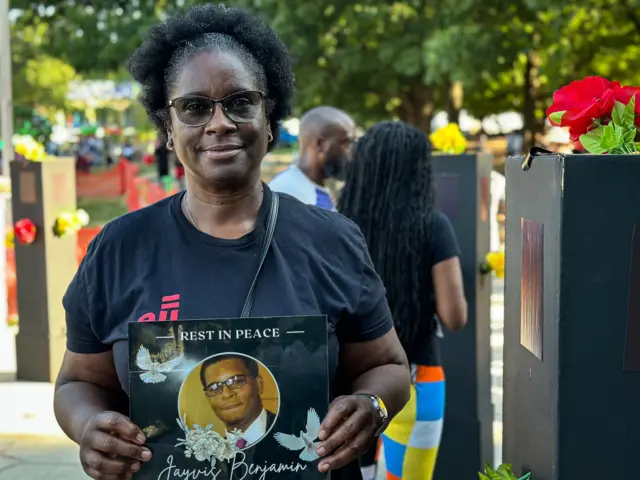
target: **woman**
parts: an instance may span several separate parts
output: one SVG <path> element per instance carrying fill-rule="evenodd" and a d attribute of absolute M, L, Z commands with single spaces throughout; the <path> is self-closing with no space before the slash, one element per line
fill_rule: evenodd
<path fill-rule="evenodd" d="M 94 240 L 63 300 L 67 316 L 67 350 L 55 390 L 55 412 L 62 429 L 80 445 L 80 458 L 86 474 L 96 479 L 127 479 L 152 457 L 141 431 L 127 416 L 127 322 L 154 319 L 164 296 L 179 297 L 181 319 L 238 317 L 255 273 L 273 195 L 260 180 L 260 163 L 278 136 L 278 124 L 288 114 L 294 78 L 286 49 L 270 28 L 245 11 L 210 4 L 191 8 L 153 28 L 131 60 L 129 70 L 142 87 L 142 105 L 185 167 L 187 191 L 110 222 Z M 406 357 L 397 338 L 381 282 L 374 269 L 359 228 L 340 215 L 308 206 L 283 194 L 273 240 L 257 279 L 252 314 L 258 316 L 324 314 L 328 316 L 330 373 L 333 379 L 332 404 L 321 426 L 318 469 L 333 472 L 333 480 L 360 478 L 356 459 L 384 426 L 384 405 L 392 418 L 408 400 L 410 380 Z"/>
<path fill-rule="evenodd" d="M 459 331 L 467 323 L 467 307 L 464 295 L 458 245 L 450 223 L 445 215 L 434 210 L 430 143 L 423 133 L 400 122 L 384 122 L 376 125 L 358 141 L 339 205 L 339 211 L 359 225 L 367 241 L 374 265 L 387 289 L 387 296 L 397 333 L 411 363 L 413 384 L 411 400 L 390 425 L 383 436 L 384 451 L 389 478 L 409 480 L 431 480 L 441 435 L 444 410 L 444 374 L 439 361 L 436 342 L 437 324 L 436 315 L 450 331 Z"/>

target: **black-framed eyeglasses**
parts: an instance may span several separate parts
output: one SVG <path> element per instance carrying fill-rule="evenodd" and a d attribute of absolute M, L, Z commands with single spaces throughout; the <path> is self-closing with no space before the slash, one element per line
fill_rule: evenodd
<path fill-rule="evenodd" d="M 220 104 L 226 116 L 234 122 L 239 123 L 249 122 L 253 120 L 260 114 L 263 100 L 266 98 L 266 93 L 259 91 L 241 91 L 226 96 L 222 99 L 214 100 L 207 97 L 195 95 L 189 95 L 173 99 L 169 101 L 167 108 L 173 107 L 179 120 L 187 126 L 201 126 L 206 124 L 210 121 L 214 114 L 216 104 Z"/>
<path fill-rule="evenodd" d="M 223 391 L 225 386 L 231 389 L 237 389 L 247 384 L 247 375 L 240 374 L 232 377 L 224 381 L 211 383 L 203 389 L 205 393 L 208 397 L 212 397 L 221 394 Z"/>

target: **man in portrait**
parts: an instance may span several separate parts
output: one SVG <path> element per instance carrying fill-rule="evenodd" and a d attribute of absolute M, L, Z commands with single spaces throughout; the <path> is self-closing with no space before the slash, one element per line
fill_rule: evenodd
<path fill-rule="evenodd" d="M 259 372 L 258 364 L 254 359 L 239 355 L 229 354 L 209 358 L 203 362 L 200 372 L 200 377 L 204 392 L 214 413 L 224 423 L 227 433 L 237 429 L 244 432 L 235 445 L 242 449 L 257 443 L 270 429 L 275 419 L 276 415 L 264 408 L 261 396 L 264 389 L 264 384 Z"/>

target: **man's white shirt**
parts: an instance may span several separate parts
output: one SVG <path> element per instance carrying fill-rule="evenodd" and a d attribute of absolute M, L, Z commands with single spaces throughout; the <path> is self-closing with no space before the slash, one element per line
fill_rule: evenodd
<path fill-rule="evenodd" d="M 259 416 L 254 421 L 243 434 L 240 438 L 244 439 L 247 442 L 246 447 L 256 442 L 262 438 L 265 434 L 267 429 L 267 419 L 268 421 L 267 413 L 265 409 L 263 409 Z"/>
<path fill-rule="evenodd" d="M 268 186 L 274 191 L 284 193 L 294 197 L 306 204 L 312 205 L 331 210 L 335 210 L 335 207 L 332 196 L 329 190 L 317 184 L 307 177 L 296 165 L 292 165 L 274 177 Z"/>

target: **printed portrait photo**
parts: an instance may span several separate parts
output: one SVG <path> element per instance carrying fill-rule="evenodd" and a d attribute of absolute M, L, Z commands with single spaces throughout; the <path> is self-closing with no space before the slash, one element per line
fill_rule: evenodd
<path fill-rule="evenodd" d="M 236 353 L 222 353 L 207 358 L 197 365 L 186 377 L 181 387 L 178 399 L 178 407 L 180 418 L 186 418 L 186 425 L 191 428 L 197 425 L 203 428 L 209 426 L 224 438 L 233 438 L 238 449 L 242 450 L 255 446 L 269 433 L 278 415 L 280 404 L 279 388 L 273 375 L 264 364 L 252 357 Z"/>

